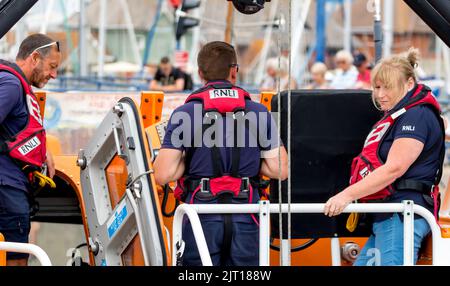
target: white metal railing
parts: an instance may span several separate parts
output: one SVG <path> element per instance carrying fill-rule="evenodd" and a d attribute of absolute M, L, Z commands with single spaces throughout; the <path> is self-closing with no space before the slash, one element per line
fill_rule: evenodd
<path fill-rule="evenodd" d="M 42 266 L 52 266 L 51 262 L 48 256 L 44 250 L 38 246 L 33 244 L 25 243 L 5 242 L 1 241 L 3 242 L 0 242 L 0 251 L 15 252 L 22 253 L 26 253 L 34 255 L 38 260 Z"/>
<path fill-rule="evenodd" d="M 187 204 L 182 204 L 177 207 L 174 217 L 173 224 L 172 258 L 172 262 L 175 267 L 177 263 L 177 256 L 180 252 L 176 250 L 181 246 L 180 244 L 177 248 L 177 243 L 182 243 L 182 224 L 184 215 L 187 215 L 190 221 L 195 239 L 203 266 L 213 266 L 212 262 L 206 242 L 202 227 L 196 210 Z"/>
<path fill-rule="evenodd" d="M 199 214 L 211 214 L 240 213 L 244 214 L 259 213 L 260 223 L 260 241 L 259 250 L 260 266 L 269 266 L 270 236 L 269 230 L 270 220 L 270 213 L 280 213 L 280 208 L 279 204 L 272 204 L 268 201 L 260 201 L 259 204 L 183 204 L 178 207 L 175 213 L 173 223 L 172 260 L 174 265 L 176 265 L 177 259 L 177 244 L 182 243 L 182 224 L 184 215 L 187 215 L 191 223 L 195 239 L 202 263 L 207 266 L 211 266 L 212 262 L 198 215 Z M 413 201 L 404 201 L 401 203 L 378 203 L 350 204 L 344 209 L 343 213 L 350 213 L 354 212 L 363 213 L 387 213 L 402 212 L 404 217 L 404 265 L 414 265 L 414 214 L 419 215 L 425 219 L 430 226 L 432 235 L 433 265 L 450 265 L 450 239 L 442 238 L 440 228 L 433 215 L 428 210 L 421 206 L 415 205 Z M 308 204 L 297 204 L 290 204 L 290 209 L 291 213 L 323 213 L 325 204 L 314 203 Z M 340 246 L 332 238 L 332 257 L 333 265 L 340 265 L 340 257 L 334 257 L 341 254 L 336 249 Z M 281 204 L 281 213 L 288 213 L 288 204 Z"/>

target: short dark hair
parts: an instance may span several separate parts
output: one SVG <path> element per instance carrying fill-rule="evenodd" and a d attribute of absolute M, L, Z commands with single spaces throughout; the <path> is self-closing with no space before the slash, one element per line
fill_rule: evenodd
<path fill-rule="evenodd" d="M 354 55 L 354 60 L 353 65 L 355 65 L 357 67 L 361 66 L 363 63 L 367 61 L 367 60 L 366 56 L 362 53 L 358 53 Z"/>
<path fill-rule="evenodd" d="M 203 77 L 206 81 L 219 80 L 223 80 L 227 79 L 230 73 L 230 68 L 232 65 L 237 63 L 237 58 L 235 50 L 233 46 L 225 42 L 219 41 L 213 41 L 203 46 L 198 55 L 197 60 L 199 70 L 203 73 Z"/>
<path fill-rule="evenodd" d="M 50 44 L 55 41 L 53 39 L 46 35 L 42 34 L 33 34 L 24 39 L 19 48 L 19 51 L 16 57 L 16 59 L 20 60 L 24 60 L 25 59 L 29 56 L 38 48 L 42 46 Z M 53 46 L 49 46 L 41 49 L 39 49 L 39 53 L 44 57 L 46 57 L 50 52 Z"/>
<path fill-rule="evenodd" d="M 166 56 L 162 58 L 161 57 L 160 63 L 162 64 L 166 64 L 170 63 L 170 59 Z"/>

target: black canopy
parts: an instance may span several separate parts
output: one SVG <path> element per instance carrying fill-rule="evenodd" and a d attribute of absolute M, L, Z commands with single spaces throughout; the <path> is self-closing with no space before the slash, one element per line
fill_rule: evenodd
<path fill-rule="evenodd" d="M 450 47 L 450 0 L 404 0 L 407 5 L 434 31 L 438 36 L 441 39 Z"/>
<path fill-rule="evenodd" d="M 2 38 L 21 18 L 38 0 L 0 0 L 0 38 Z"/>

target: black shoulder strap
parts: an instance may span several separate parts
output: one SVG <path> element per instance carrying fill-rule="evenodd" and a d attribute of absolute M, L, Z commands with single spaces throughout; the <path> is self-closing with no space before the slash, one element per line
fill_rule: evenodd
<path fill-rule="evenodd" d="M 238 136 L 238 122 L 239 118 L 237 116 L 235 121 L 234 119 L 234 147 L 232 151 L 232 175 L 235 177 L 241 177 L 237 174 L 239 174 L 240 156 L 240 152 L 241 148 L 238 147 L 238 140 L 237 142 Z M 249 120 L 245 120 L 244 123 L 244 128 L 249 131 L 249 136 L 251 135 L 255 137 L 256 142 L 258 142 L 258 146 L 260 145 L 259 136 L 259 129 L 257 123 L 258 122 L 253 122 Z M 244 118 L 248 111 L 246 108 L 243 114 L 243 120 L 246 118 Z M 236 115 L 242 113 L 242 111 L 239 111 L 234 114 Z M 246 104 L 248 100 L 252 100 L 250 99 L 246 99 Z M 249 139 L 251 142 L 250 138 Z"/>
<path fill-rule="evenodd" d="M 238 123 L 239 119 L 237 114 L 242 114 L 242 112 L 245 117 L 246 112 L 239 111 L 234 113 L 233 122 L 234 126 L 233 131 L 234 140 L 232 149 L 231 174 L 234 177 L 241 177 L 239 173 L 240 165 L 240 159 L 241 155 L 240 152 L 242 148 L 238 144 Z M 220 150 L 217 146 L 210 147 L 211 153 L 211 161 L 213 169 L 213 177 L 220 177 L 224 175 L 222 164 L 223 166 L 223 160 L 221 155 Z M 197 136 L 201 136 L 202 139 L 206 130 L 211 126 L 212 126 L 214 121 L 209 124 L 204 124 L 202 121 L 202 127 L 194 131 L 194 135 L 191 140 L 192 151 L 191 151 L 186 154 L 186 168 L 185 175 L 189 171 L 192 158 L 196 150 L 194 146 L 194 140 Z M 252 122 L 248 122 L 249 126 L 245 125 L 245 128 L 251 131 L 258 141 L 257 127 Z"/>
<path fill-rule="evenodd" d="M 240 158 L 240 148 L 238 145 L 238 131 L 239 133 L 238 126 L 238 118 L 234 116 L 238 113 L 234 113 L 233 122 L 234 128 L 233 126 L 234 132 L 233 136 L 234 136 L 232 151 L 232 156 L 231 175 L 234 177 L 241 177 L 239 176 Z M 241 114 L 243 113 L 241 112 L 237 112 Z"/>
<path fill-rule="evenodd" d="M 234 135 L 233 133 L 234 139 L 234 145 L 232 151 L 232 177 L 241 177 L 239 173 L 240 161 L 240 152 L 242 148 L 238 144 L 238 131 L 239 133 L 238 126 L 239 120 L 244 120 L 244 128 L 249 131 L 249 136 L 252 134 L 259 143 L 259 133 L 258 135 L 259 130 L 257 127 L 257 123 L 252 122 L 249 120 L 245 120 L 245 116 L 248 111 L 246 108 L 244 112 L 240 111 L 234 113 Z M 246 140 L 245 136 L 242 140 Z M 239 115 L 243 117 L 241 119 Z M 251 141 L 250 139 L 249 137 L 249 141 Z"/>
<path fill-rule="evenodd" d="M 220 152 L 219 148 L 215 145 L 210 148 L 211 152 L 211 161 L 213 169 L 213 177 L 219 177 L 223 176 L 223 172 L 222 163 L 223 161 Z M 216 119 L 215 119 L 213 124 L 212 120 L 210 124 L 202 124 L 202 137 L 207 128 L 211 127 L 216 121 Z"/>
<path fill-rule="evenodd" d="M 195 141 L 194 139 L 198 137 L 203 138 L 205 131 L 214 124 L 215 120 L 208 124 L 204 124 L 202 119 L 202 127 L 195 130 L 194 128 L 194 135 L 191 139 L 191 151 L 187 152 L 185 162 L 186 162 L 185 166 L 185 175 L 187 175 L 189 171 L 193 156 L 196 151 L 198 147 L 194 145 Z M 219 149 L 216 145 L 209 149 L 211 150 L 211 161 L 213 169 L 213 177 L 221 177 L 223 174 L 222 161 L 222 157 Z"/>
<path fill-rule="evenodd" d="M 437 186 L 441 180 L 442 179 L 443 171 L 443 165 L 445 158 L 446 149 L 445 148 L 445 129 L 444 122 L 442 118 L 438 112 L 433 108 L 432 109 L 434 113 L 437 117 L 440 127 L 441 133 L 443 137 L 443 141 L 439 141 L 435 144 L 437 144 L 440 142 L 442 143 L 440 152 L 439 157 L 439 168 L 436 175 L 434 185 Z M 430 150 L 434 149 L 435 148 L 430 148 Z"/>

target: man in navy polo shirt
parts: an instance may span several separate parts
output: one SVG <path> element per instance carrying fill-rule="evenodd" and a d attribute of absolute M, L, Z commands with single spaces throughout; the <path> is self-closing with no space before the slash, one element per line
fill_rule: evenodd
<path fill-rule="evenodd" d="M 251 101 L 246 91 L 235 86 L 238 70 L 237 59 L 234 47 L 224 42 L 217 41 L 206 44 L 200 51 L 197 59 L 200 78 L 205 82 L 205 86 L 191 95 L 185 104 L 177 108 L 170 118 L 162 147 L 154 163 L 155 178 L 159 186 L 178 180 L 186 192 L 182 199 L 185 203 L 207 204 L 234 203 L 232 204 L 255 203 L 259 200 L 257 184 L 246 185 L 246 178 L 254 178 L 262 175 L 283 180 L 287 178 L 287 153 L 277 137 L 276 127 L 270 113 L 263 105 Z M 256 215 L 237 214 L 235 215 L 200 215 L 201 222 L 210 254 L 214 265 L 250 266 L 259 264 L 259 229 Z M 183 231 L 183 239 L 186 243 L 182 264 L 191 266 L 202 265 L 190 224 L 186 221 Z M 245 108 L 246 127 L 239 129 L 235 121 L 240 112 L 223 114 L 206 112 L 212 105 L 218 111 L 227 109 L 235 111 L 236 107 Z M 237 183 L 237 192 L 227 197 L 226 192 L 214 194 L 218 191 L 224 191 L 220 188 L 226 185 L 228 190 L 233 189 L 232 185 Z M 228 102 L 237 102 L 244 98 L 241 105 L 229 105 Z M 202 100 L 189 100 L 196 96 Z M 213 105 L 223 101 L 223 106 Z M 211 116 L 216 119 L 210 121 Z"/>
<path fill-rule="evenodd" d="M 27 243 L 30 229 L 30 207 L 28 199 L 29 191 L 29 183 L 21 168 L 6 154 L 0 152 L 0 230 L 6 241 Z M 49 80 L 57 77 L 57 69 L 61 60 L 61 55 L 59 49 L 59 43 L 42 34 L 35 34 L 28 37 L 21 43 L 15 63 L 0 60 L 0 64 L 13 68 L 31 85 L 42 89 Z M 29 117 L 29 112 L 23 87 L 18 77 L 7 71 L 0 71 L 0 136 L 6 137 L 5 132 L 11 137 L 25 128 Z M 20 265 L 27 265 L 28 254 L 7 252 L 7 265 L 11 266 Z M 51 155 L 47 152 L 47 160 L 48 176 L 53 177 L 55 170 Z"/>

